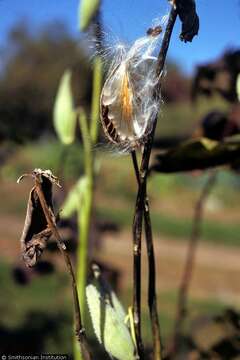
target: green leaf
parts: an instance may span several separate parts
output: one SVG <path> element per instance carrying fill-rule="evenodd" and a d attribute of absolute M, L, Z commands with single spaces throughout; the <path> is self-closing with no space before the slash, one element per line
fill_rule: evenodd
<path fill-rule="evenodd" d="M 237 77 L 236 86 L 237 94 L 239 102 L 240 100 L 240 72 Z"/>
<path fill-rule="evenodd" d="M 128 328 L 125 324 L 123 318 L 123 310 L 119 310 L 118 305 L 114 308 L 114 303 L 106 296 L 93 285 L 89 284 L 86 289 L 87 300 L 90 313 L 94 330 L 97 337 L 99 341 L 104 347 L 107 352 L 112 356 L 119 360 L 134 360 L 134 347 L 132 339 Z"/>
<path fill-rule="evenodd" d="M 71 78 L 72 74 L 70 70 L 66 70 L 61 78 L 54 106 L 54 126 L 58 136 L 64 145 L 70 144 L 74 141 L 75 135 L 76 122 L 77 118 L 75 110 L 74 112 L 72 93 L 71 88 Z"/>
<path fill-rule="evenodd" d="M 81 0 L 79 4 L 79 25 L 80 31 L 83 31 L 87 29 L 97 12 L 99 8 L 100 4 L 100 0 Z"/>
<path fill-rule="evenodd" d="M 122 322 L 124 323 L 127 315 L 123 307 L 115 293 L 111 288 L 110 293 L 111 301 L 112 305 Z"/>
<path fill-rule="evenodd" d="M 87 184 L 87 179 L 84 177 L 82 177 L 71 190 L 68 195 L 62 207 L 61 216 L 61 218 L 68 218 L 72 216 L 74 212 L 79 211 L 83 198 L 83 196 L 85 192 Z"/>

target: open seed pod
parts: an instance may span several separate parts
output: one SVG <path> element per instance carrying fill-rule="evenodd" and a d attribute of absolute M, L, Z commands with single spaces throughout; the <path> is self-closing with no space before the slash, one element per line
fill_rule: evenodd
<path fill-rule="evenodd" d="M 158 97 L 153 95 L 158 79 L 156 74 L 157 58 L 153 55 L 158 43 L 158 39 L 161 33 L 159 25 L 156 32 L 152 29 L 148 31 L 148 35 L 137 40 L 134 43 L 129 49 L 122 46 L 119 47 L 119 56 L 113 60 L 110 70 L 102 90 L 100 102 L 100 110 L 101 120 L 105 134 L 110 141 L 126 151 L 130 151 L 144 143 L 152 127 L 153 121 L 157 114 L 160 102 Z"/>

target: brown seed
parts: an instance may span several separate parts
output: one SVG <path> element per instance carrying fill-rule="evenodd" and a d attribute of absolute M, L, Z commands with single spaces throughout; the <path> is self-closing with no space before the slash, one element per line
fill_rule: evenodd
<path fill-rule="evenodd" d="M 157 36 L 161 33 L 162 33 L 162 28 L 161 26 L 157 26 L 153 28 L 149 28 L 147 31 L 147 35 L 150 36 L 156 37 Z"/>

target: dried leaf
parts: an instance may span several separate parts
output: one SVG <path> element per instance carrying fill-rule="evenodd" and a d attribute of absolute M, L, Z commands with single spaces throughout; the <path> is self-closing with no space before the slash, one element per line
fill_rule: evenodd
<path fill-rule="evenodd" d="M 205 169 L 222 165 L 230 165 L 234 166 L 239 164 L 240 152 L 240 143 L 239 136 L 233 136 L 226 138 L 224 142 L 219 142 L 204 138 L 196 139 L 184 142 L 180 145 L 170 150 L 156 156 L 155 161 L 151 169 L 152 170 L 164 173 L 169 173 L 183 171 L 190 171 L 198 169 Z"/>
<path fill-rule="evenodd" d="M 195 1 L 193 0 L 176 0 L 176 6 L 179 17 L 182 23 L 182 30 L 180 35 L 180 39 L 185 42 L 191 42 L 194 36 L 198 34 L 199 28 L 199 18 L 196 12 L 196 8 Z"/>
<path fill-rule="evenodd" d="M 34 186 L 30 192 L 27 209 L 26 217 L 22 234 L 20 241 L 21 243 L 21 250 L 23 259 L 26 265 L 30 267 L 34 266 L 41 255 L 43 251 L 46 246 L 47 241 L 51 235 L 51 231 L 48 227 L 46 219 L 36 190 L 36 186 Z M 52 213 L 54 213 L 52 201 L 52 184 L 56 179 L 54 176 L 50 177 L 50 172 L 45 170 L 45 172 L 40 169 L 36 169 L 33 173 L 33 175 L 41 175 L 41 184 L 42 190 L 46 200 L 47 205 Z"/>

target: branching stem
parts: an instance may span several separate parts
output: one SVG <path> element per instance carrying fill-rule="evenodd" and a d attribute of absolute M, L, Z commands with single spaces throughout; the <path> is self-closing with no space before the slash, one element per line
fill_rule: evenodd
<path fill-rule="evenodd" d="M 133 223 L 133 274 L 134 278 L 133 301 L 133 310 L 134 322 L 137 345 L 137 356 L 140 360 L 144 358 L 144 352 L 141 334 L 141 247 L 142 225 L 143 217 L 145 206 L 145 199 L 147 198 L 146 187 L 149 163 L 158 115 L 156 117 L 153 124 L 152 130 L 147 141 L 144 146 L 142 158 L 139 172 L 138 191 L 136 201 L 134 218 Z M 158 83 L 157 83 L 154 96 L 158 96 L 161 89 L 161 80 L 171 36 L 177 14 L 176 10 L 172 7 L 164 36 L 158 58 L 157 69 Z M 159 356 L 158 359 L 162 359 Z"/>
<path fill-rule="evenodd" d="M 157 302 L 156 285 L 156 269 L 155 260 L 153 239 L 152 232 L 152 227 L 150 215 L 150 209 L 148 199 L 145 193 L 144 221 L 145 232 L 148 260 L 148 303 L 150 315 L 152 331 L 153 339 L 154 347 L 153 345 L 154 353 L 154 360 L 162 360 L 162 344 L 161 339 L 160 326 L 158 316 Z M 140 184 L 140 176 L 136 153 L 134 150 L 131 154 L 136 177 L 139 186 Z"/>

